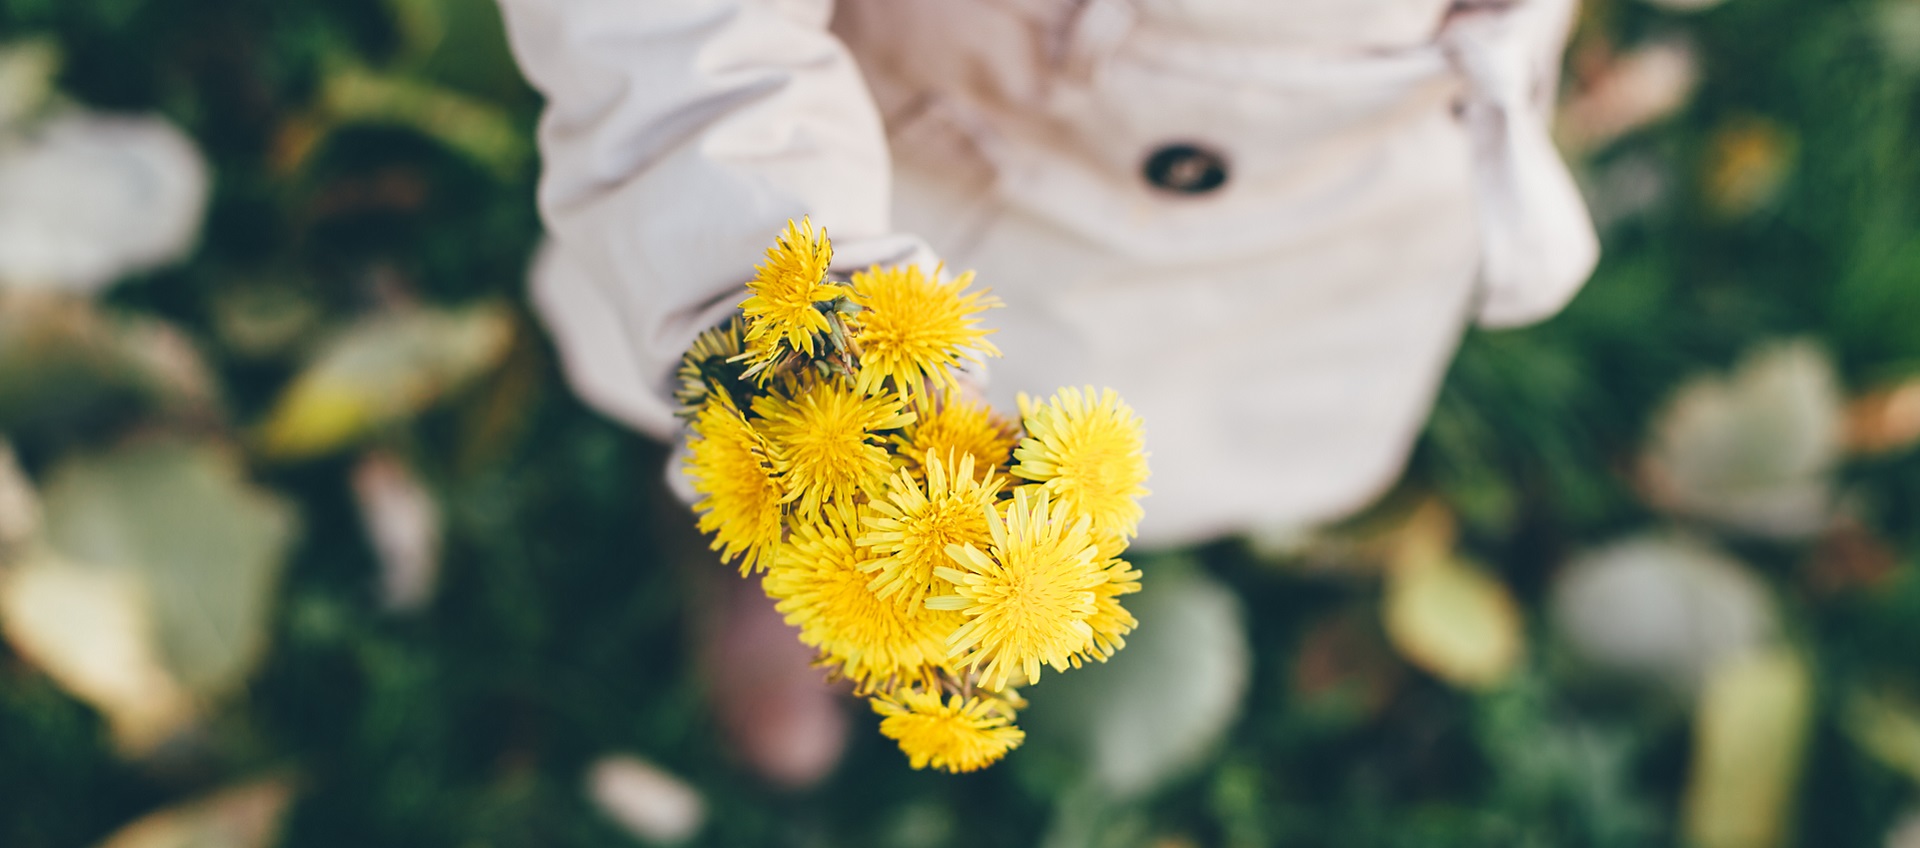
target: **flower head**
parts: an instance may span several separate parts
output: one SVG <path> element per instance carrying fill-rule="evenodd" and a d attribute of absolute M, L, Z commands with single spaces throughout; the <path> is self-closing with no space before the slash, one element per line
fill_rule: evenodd
<path fill-rule="evenodd" d="M 737 358 L 744 352 L 744 322 L 736 315 L 726 323 L 712 328 L 697 336 L 683 357 L 676 374 L 675 398 L 682 406 L 681 416 L 696 415 L 711 395 L 737 385 L 745 367 Z"/>
<path fill-rule="evenodd" d="M 830 331 L 829 315 L 816 304 L 830 303 L 851 293 L 847 287 L 826 280 L 833 250 L 824 230 L 815 228 L 809 218 L 797 223 L 790 221 L 774 246 L 766 251 L 766 262 L 756 268 L 756 276 L 746 285 L 752 294 L 740 305 L 746 320 L 746 360 L 751 370 L 764 376 L 772 373 L 765 368 L 789 351 L 814 355 L 817 334 Z"/>
<path fill-rule="evenodd" d="M 911 608 L 879 597 L 868 587 L 869 577 L 859 569 L 861 557 L 844 528 L 829 522 L 797 524 L 762 583 L 787 622 L 799 627 L 801 641 L 820 650 L 827 661 L 839 665 L 845 676 L 868 688 L 894 682 L 922 679 L 944 660 L 943 638 L 959 623 L 959 615 L 924 608 Z"/>
<path fill-rule="evenodd" d="M 753 406 L 769 442 L 772 465 L 780 475 L 785 489 L 783 501 L 795 503 L 797 517 L 804 521 L 817 520 L 823 506 L 832 504 L 848 525 L 854 523 L 854 495 L 863 492 L 875 495 L 884 491 L 893 464 L 882 444 L 885 432 L 912 423 L 915 414 L 904 410 L 898 395 L 864 396 L 838 380 L 796 381 L 786 382 L 779 392 L 754 399 Z"/>
<path fill-rule="evenodd" d="M 860 351 L 861 370 L 857 379 L 860 391 L 873 391 L 890 377 L 897 389 L 912 399 L 924 399 L 929 386 L 950 390 L 955 384 L 950 368 L 965 361 L 980 362 L 983 355 L 998 356 L 1000 351 L 984 338 L 990 331 L 978 328 L 978 314 L 1001 303 L 982 292 L 962 293 L 974 276 L 970 272 L 945 283 L 924 273 L 916 266 L 885 269 L 876 268 L 853 274 L 854 301 L 862 308 L 849 322 Z"/>
<path fill-rule="evenodd" d="M 1059 505 L 1051 505 L 1043 486 L 1017 487 L 1003 517 L 996 508 L 986 512 L 992 543 L 986 552 L 971 544 L 953 545 L 946 550 L 955 567 L 939 566 L 936 575 L 953 584 L 952 594 L 928 599 L 928 608 L 961 611 L 967 621 L 947 639 L 949 656 L 981 671 L 981 684 L 990 690 L 1004 689 L 1015 669 L 1023 670 L 1028 682 L 1038 682 L 1042 662 L 1064 672 L 1094 636 L 1088 620 L 1096 611 L 1096 589 L 1110 579 L 1097 563 L 1086 516 L 1075 517 Z"/>
<path fill-rule="evenodd" d="M 976 475 L 984 476 L 1008 465 L 1017 436 L 1012 426 L 996 417 L 984 404 L 962 401 L 950 397 L 935 410 L 922 408 L 919 419 L 896 439 L 901 455 L 907 457 L 914 468 L 925 469 L 928 457 L 945 457 L 951 452 L 960 455 L 973 455 Z"/>
<path fill-rule="evenodd" d="M 986 514 L 993 504 L 1002 481 L 991 478 L 984 484 L 975 478 L 972 455 L 961 454 L 957 466 L 933 457 L 928 463 L 924 488 L 907 470 L 895 473 L 885 498 L 874 498 L 861 518 L 867 532 L 858 541 L 876 556 L 862 567 L 874 575 L 871 584 L 881 598 L 895 597 L 905 606 L 920 607 L 936 585 L 933 571 L 947 562 L 946 547 L 957 544 L 987 545 L 989 536 Z"/>
<path fill-rule="evenodd" d="M 1027 438 L 1015 449 L 1012 475 L 1045 484 L 1051 496 L 1076 514 L 1091 517 L 1096 531 L 1135 536 L 1142 513 L 1138 500 L 1149 492 L 1142 484 L 1149 477 L 1141 421 L 1111 388 L 1098 393 L 1091 389 L 1064 388 L 1042 405 L 1020 398 Z"/>
<path fill-rule="evenodd" d="M 1106 561 L 1101 569 L 1107 580 L 1095 587 L 1094 613 L 1086 620 L 1093 634 L 1090 641 L 1079 656 L 1103 662 L 1125 646 L 1124 636 L 1137 627 L 1137 621 L 1119 602 L 1119 596 L 1139 592 L 1142 573 L 1123 560 Z"/>
<path fill-rule="evenodd" d="M 693 420 L 684 469 L 695 491 L 704 496 L 694 504 L 700 531 L 714 534 L 712 548 L 721 550 L 724 562 L 740 558 L 743 573 L 763 568 L 781 542 L 781 490 L 768 457 L 767 445 L 724 393 L 716 393 Z"/>
<path fill-rule="evenodd" d="M 891 697 L 879 697 L 872 700 L 874 711 L 883 716 L 880 728 L 882 734 L 897 741 L 915 770 L 930 766 L 953 773 L 970 772 L 992 765 L 1024 741 L 1025 733 L 1010 723 L 1010 711 L 997 701 L 977 697 L 964 699 L 956 693 L 943 702 L 938 692 L 904 690 Z"/>

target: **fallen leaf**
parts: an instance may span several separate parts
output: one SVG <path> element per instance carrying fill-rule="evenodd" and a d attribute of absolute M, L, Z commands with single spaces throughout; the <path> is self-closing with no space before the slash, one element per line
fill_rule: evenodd
<path fill-rule="evenodd" d="M 1916 783 L 1920 783 L 1920 703 L 1885 692 L 1861 690 L 1853 693 L 1846 702 L 1841 726 L 1861 749 L 1883 764 L 1904 774 Z"/>
<path fill-rule="evenodd" d="M 1450 552 L 1438 552 L 1422 546 L 1421 553 L 1401 559 L 1388 572 L 1381 616 L 1390 641 L 1409 662 L 1455 685 L 1470 688 L 1488 688 L 1502 681 L 1520 660 L 1524 646 L 1520 610 L 1505 586 L 1482 570 Z"/>
<path fill-rule="evenodd" d="M 1694 46 L 1684 39 L 1668 38 L 1647 43 L 1621 53 L 1606 53 L 1596 73 L 1561 103 L 1555 126 L 1560 144 L 1572 154 L 1583 154 L 1602 149 L 1623 137 L 1677 113 L 1691 101 L 1701 76 Z"/>
<path fill-rule="evenodd" d="M 1748 656 L 1715 670 L 1702 691 L 1695 716 L 1693 757 L 1684 800 L 1684 831 L 1691 844 L 1703 848 L 1770 848 L 1783 844 L 1790 832 L 1788 827 L 1812 705 L 1812 686 L 1808 669 L 1798 655 L 1782 650 Z"/>
<path fill-rule="evenodd" d="M 1354 519 L 1331 527 L 1307 529 L 1270 526 L 1246 539 L 1255 554 L 1312 572 L 1345 575 L 1372 575 L 1382 572 L 1394 561 L 1418 550 L 1450 550 L 1458 533 L 1455 516 L 1439 498 L 1420 492 L 1399 492 Z"/>
<path fill-rule="evenodd" d="M 322 317 L 320 304 L 303 292 L 293 283 L 268 279 L 237 282 L 226 287 L 213 297 L 210 304 L 214 329 L 223 345 L 239 356 L 258 359 L 278 357 L 290 352 L 315 329 Z"/>
<path fill-rule="evenodd" d="M 0 437 L 0 569 L 25 554 L 38 537 L 42 520 L 38 495 L 20 467 L 11 444 Z"/>
<path fill-rule="evenodd" d="M 699 832 L 706 818 L 706 805 L 701 795 L 684 781 L 649 762 L 630 755 L 608 755 L 595 760 L 587 774 L 587 794 L 602 812 L 638 839 L 657 845 L 673 845 L 686 842 Z"/>
<path fill-rule="evenodd" d="M 1706 375 L 1687 382 L 1656 415 L 1650 440 L 1639 462 L 1641 489 L 1651 504 L 1675 514 L 1705 520 L 1736 531 L 1767 538 L 1796 539 L 1817 534 L 1831 521 L 1833 506 L 1831 474 L 1840 458 L 1842 419 L 1838 379 L 1823 348 L 1805 340 L 1769 344 L 1746 355 L 1729 376 Z"/>
<path fill-rule="evenodd" d="M 1702 174 L 1702 187 L 1707 205 L 1715 214 L 1728 218 L 1744 217 L 1758 212 L 1774 200 L 1790 174 L 1798 146 L 1797 139 L 1785 128 L 1773 121 L 1755 116 L 1745 116 L 1726 121 L 1716 129 L 1709 142 Z"/>
<path fill-rule="evenodd" d="M 380 563 L 380 597 L 386 610 L 407 611 L 419 609 L 431 598 L 438 579 L 442 542 L 442 518 L 437 502 L 411 467 L 398 456 L 384 451 L 369 451 L 356 463 L 350 480 L 364 528 Z"/>
<path fill-rule="evenodd" d="M 1920 848 L 1920 809 L 1908 812 L 1895 822 L 1889 831 L 1885 841 L 1885 848 Z"/>
<path fill-rule="evenodd" d="M 59 47 L 52 39 L 31 38 L 0 45 L 0 131 L 7 131 L 43 107 L 53 92 L 53 81 L 62 63 Z"/>
<path fill-rule="evenodd" d="M 0 575 L 0 626 L 14 649 L 68 691 L 104 714 L 119 750 L 132 757 L 144 754 L 192 722 L 198 713 L 193 699 L 167 670 L 157 648 L 158 634 L 151 601 L 138 577 L 127 572 L 76 565 L 44 550 Z"/>
<path fill-rule="evenodd" d="M 43 491 L 47 543 L 65 560 L 87 568 L 112 570 L 136 582 L 150 601 L 158 653 L 168 673 L 196 695 L 214 699 L 240 685 L 266 649 L 267 619 L 294 525 L 294 512 L 285 502 L 245 481 L 237 453 L 221 445 L 162 442 L 134 443 L 103 453 L 68 457 L 49 473 Z"/>
<path fill-rule="evenodd" d="M 193 801 L 159 810 L 124 827 L 99 844 L 95 848 L 269 848 L 277 843 L 282 819 L 292 798 L 293 789 L 289 781 L 281 778 L 269 778 L 221 790 Z"/>
<path fill-rule="evenodd" d="M 1141 623 L 1124 648 L 1108 661 L 1050 677 L 1023 693 L 1032 706 L 1020 719 L 1030 742 L 1062 749 L 1085 764 L 1087 774 L 1110 798 L 1139 798 L 1198 766 L 1217 746 L 1242 708 L 1252 662 L 1241 605 L 1235 594 L 1184 560 L 1141 563 L 1143 591 L 1130 597 L 1127 605 Z"/>
<path fill-rule="evenodd" d="M 217 419 L 221 406 L 217 384 L 208 365 L 190 339 L 174 325 L 151 317 L 111 312 L 84 298 L 53 292 L 0 290 L 0 432 L 81 430 L 101 417 L 133 412 L 162 415 L 187 420 Z"/>
<path fill-rule="evenodd" d="M 418 309 L 375 316 L 354 324 L 323 345 L 314 359 L 281 395 L 260 431 L 261 449 L 269 456 L 292 459 L 318 455 L 342 448 L 383 427 L 413 416 L 495 367 L 509 350 L 514 322 L 505 307 L 493 303 L 455 310 Z"/>
<path fill-rule="evenodd" d="M 532 153 L 523 134 L 504 111 L 491 103 L 444 86 L 408 76 L 382 73 L 358 66 L 342 66 L 327 73 L 321 87 L 322 114 L 331 125 L 386 124 L 406 127 L 443 143 L 506 179 L 516 175 Z"/>
<path fill-rule="evenodd" d="M 1854 400 L 1847 406 L 1844 442 L 1851 452 L 1864 455 L 1881 455 L 1909 449 L 1920 442 L 1920 379 L 1909 379 L 1870 392 Z"/>
<path fill-rule="evenodd" d="M 112 115 L 69 108 L 39 123 L 0 148 L 0 284 L 93 293 L 129 274 L 167 264 L 184 256 L 196 241 L 209 189 L 209 169 L 192 140 L 170 123 L 157 117 Z"/>
<path fill-rule="evenodd" d="M 1660 533 L 1627 538 L 1579 555 L 1558 575 L 1552 592 L 1551 609 L 1556 628 L 1579 658 L 1601 668 L 1657 681 L 1689 695 L 1696 693 L 1713 672 L 1727 663 L 1760 650 L 1774 637 L 1777 627 L 1773 600 L 1766 586 L 1744 564 L 1698 538 L 1678 534 Z"/>

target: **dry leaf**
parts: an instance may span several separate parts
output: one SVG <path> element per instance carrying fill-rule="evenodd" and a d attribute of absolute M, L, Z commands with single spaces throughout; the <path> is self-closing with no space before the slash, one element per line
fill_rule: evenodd
<path fill-rule="evenodd" d="M 1676 514 L 1706 520 L 1734 530 L 1769 538 L 1796 539 L 1816 534 L 1829 524 L 1834 506 L 1830 475 L 1840 458 L 1842 418 L 1838 379 L 1824 350 L 1809 340 L 1766 345 L 1744 357 L 1729 377 L 1702 376 L 1685 384 L 1656 416 L 1650 440 L 1640 460 L 1640 485 L 1651 504 Z"/>
<path fill-rule="evenodd" d="M 1607 55 L 1599 70 L 1584 86 L 1562 102 L 1556 123 L 1556 131 L 1562 146 L 1575 155 L 1598 150 L 1629 134 L 1675 114 L 1692 100 L 1700 75 L 1694 47 L 1686 40 L 1670 38 L 1651 42 L 1622 53 Z"/>
<path fill-rule="evenodd" d="M 1886 454 L 1908 449 L 1920 442 L 1920 379 L 1910 379 L 1878 389 L 1856 399 L 1848 406 L 1846 414 L 1845 443 L 1850 452 L 1866 455 Z"/>
<path fill-rule="evenodd" d="M 1722 217 L 1735 218 L 1750 215 L 1769 205 L 1778 194 L 1790 173 L 1797 148 L 1797 141 L 1787 129 L 1767 119 L 1749 116 L 1728 121 L 1716 129 L 1710 141 L 1702 175 L 1704 196 L 1710 209 Z"/>
<path fill-rule="evenodd" d="M 457 310 L 420 309 L 372 317 L 355 324 L 323 345 L 313 361 L 282 394 L 260 432 L 263 452 L 283 458 L 303 458 L 333 451 L 363 438 L 379 428 L 409 418 L 498 365 L 510 347 L 514 321 L 504 306 L 488 304 Z"/>
<path fill-rule="evenodd" d="M 213 419 L 221 406 L 217 384 L 208 365 L 186 334 L 172 324 L 147 316 L 115 313 L 81 297 L 50 292 L 0 290 L 0 430 L 64 429 L 99 412 L 151 411 L 189 419 Z"/>
<path fill-rule="evenodd" d="M 1521 612 L 1506 587 L 1484 571 L 1450 553 L 1421 542 L 1400 558 L 1388 572 L 1382 615 L 1387 634 L 1397 650 L 1413 664 L 1455 685 L 1472 688 L 1489 688 L 1504 679 L 1519 661 L 1523 651 Z"/>
<path fill-rule="evenodd" d="M 1373 507 L 1358 518 L 1330 528 L 1294 529 L 1272 526 L 1249 535 L 1247 540 L 1254 553 L 1311 571 L 1329 574 L 1371 575 L 1382 571 L 1414 549 L 1451 550 L 1457 533 L 1457 520 L 1441 499 L 1424 493 L 1402 492 Z"/>
<path fill-rule="evenodd" d="M 16 651 L 72 694 L 99 710 L 106 717 L 119 750 L 132 757 L 146 753 L 194 720 L 196 712 L 193 700 L 166 669 L 158 650 L 156 627 L 149 597 L 139 579 L 127 572 L 76 565 L 44 551 L 0 576 L 0 626 Z"/>
<path fill-rule="evenodd" d="M 1702 848 L 1771 848 L 1783 844 L 1790 832 L 1788 828 L 1812 706 L 1812 685 L 1807 667 L 1799 657 L 1785 650 L 1749 656 L 1723 666 L 1711 675 L 1701 695 L 1695 718 L 1693 761 L 1685 796 L 1684 831 L 1692 845 Z"/>
<path fill-rule="evenodd" d="M 292 798 L 292 787 L 289 781 L 279 778 L 271 778 L 225 789 L 193 801 L 166 808 L 146 816 L 124 827 L 95 848 L 268 848 L 277 843 L 281 821 Z"/>
<path fill-rule="evenodd" d="M 587 793 L 601 811 L 637 838 L 653 844 L 670 845 L 686 842 L 698 833 L 705 820 L 706 808 L 702 796 L 685 782 L 651 763 L 629 755 L 608 755 L 594 761 L 587 774 Z"/>
<path fill-rule="evenodd" d="M 407 462 L 390 453 L 375 450 L 364 455 L 354 467 L 351 482 L 360 516 L 380 565 L 380 597 L 386 610 L 407 611 L 419 609 L 431 598 L 438 579 L 442 541 L 442 521 L 438 503 Z"/>
<path fill-rule="evenodd" d="M 11 444 L 0 437 L 0 568 L 3 568 L 28 551 L 30 545 L 37 539 L 42 521 L 38 495 L 20 467 Z"/>

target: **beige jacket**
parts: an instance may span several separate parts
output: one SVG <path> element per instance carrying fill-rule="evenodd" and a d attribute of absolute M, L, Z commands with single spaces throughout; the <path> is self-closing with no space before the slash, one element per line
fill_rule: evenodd
<path fill-rule="evenodd" d="M 1555 313 L 1586 279 L 1598 251 L 1586 212 L 1545 130 L 1573 0 L 1531 0 L 1449 9 L 1448 0 L 839 0 L 501 0 L 516 56 L 549 103 L 539 136 L 546 163 L 539 198 L 552 241 L 535 266 L 534 294 L 578 393 L 604 412 L 663 439 L 676 436 L 666 379 L 691 336 L 729 313 L 761 251 L 787 219 L 810 214 L 833 234 L 840 268 L 910 261 L 974 270 L 1008 305 L 989 317 L 1006 357 L 992 364 L 993 399 L 1087 383 L 1118 388 L 1144 418 L 1154 473 L 1142 541 L 1182 543 L 1262 524 L 1320 522 L 1361 506 L 1397 476 L 1467 320 L 1505 327 Z"/>

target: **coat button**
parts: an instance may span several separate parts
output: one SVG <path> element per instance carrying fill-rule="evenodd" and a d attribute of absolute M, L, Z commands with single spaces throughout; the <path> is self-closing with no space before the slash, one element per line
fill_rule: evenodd
<path fill-rule="evenodd" d="M 1147 159 L 1143 167 L 1143 175 L 1154 186 L 1173 192 L 1185 194 L 1203 194 L 1219 189 L 1227 180 L 1227 169 L 1224 159 L 1216 153 L 1191 144 L 1178 143 L 1164 146 L 1153 152 Z"/>

